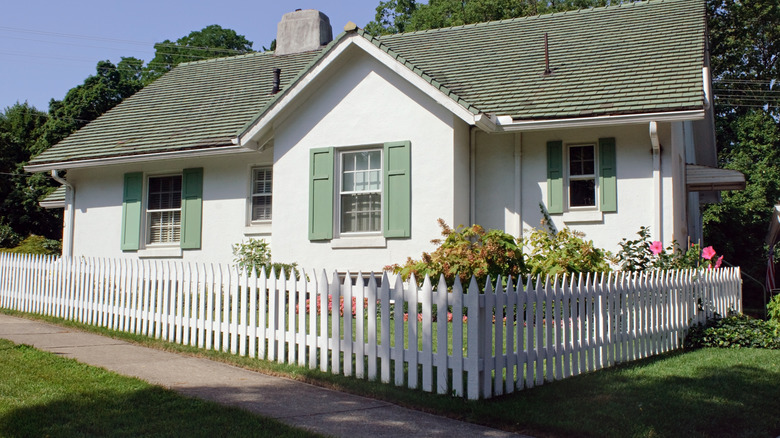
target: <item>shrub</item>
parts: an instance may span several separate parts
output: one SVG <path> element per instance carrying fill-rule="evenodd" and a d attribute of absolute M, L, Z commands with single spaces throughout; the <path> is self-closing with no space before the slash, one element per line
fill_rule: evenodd
<path fill-rule="evenodd" d="M 751 318 L 745 315 L 737 314 L 724 318 L 708 321 L 706 325 L 699 324 L 691 329 L 685 341 L 685 348 L 711 347 L 722 348 L 757 348 L 780 349 L 780 326 L 774 322 Z"/>
<path fill-rule="evenodd" d="M 648 227 L 641 226 L 638 232 L 639 238 L 634 240 L 623 239 L 619 244 L 621 248 L 615 258 L 621 270 L 634 272 L 651 269 L 659 269 L 663 270 L 697 268 L 706 266 L 710 268 L 719 268 L 723 261 L 723 256 L 718 257 L 711 245 L 702 249 L 700 245 L 694 244 L 684 251 L 679 246 L 676 241 L 665 249 L 660 241 L 650 241 L 650 231 Z"/>
<path fill-rule="evenodd" d="M 22 241 L 16 247 L 8 249 L 2 249 L 3 252 L 26 254 L 51 255 L 57 255 L 61 254 L 61 242 L 57 240 L 48 239 L 42 236 L 34 235 L 30 235 Z"/>
<path fill-rule="evenodd" d="M 776 294 L 769 302 L 767 305 L 767 310 L 768 316 L 770 321 L 772 321 L 780 326 L 780 294 Z"/>
<path fill-rule="evenodd" d="M 12 248 L 18 245 L 22 239 L 20 235 L 15 232 L 9 225 L 0 223 L 0 248 Z"/>
<path fill-rule="evenodd" d="M 296 279 L 300 279 L 300 273 L 296 263 L 275 263 L 271 261 L 271 254 L 270 245 L 263 239 L 254 239 L 250 238 L 247 242 L 243 242 L 232 245 L 234 261 L 239 267 L 246 270 L 254 267 L 256 275 L 259 275 L 263 267 L 268 275 L 275 269 L 276 278 L 279 278 L 283 269 L 288 279 L 292 272 Z"/>
<path fill-rule="evenodd" d="M 549 275 L 594 272 L 606 272 L 610 270 L 608 260 L 609 252 L 595 247 L 592 241 L 585 241 L 584 234 L 567 228 L 557 231 L 550 227 L 546 229 L 538 228 L 531 230 L 529 236 L 523 243 L 527 249 L 526 256 L 526 263 L 531 275 Z"/>
<path fill-rule="evenodd" d="M 440 218 L 438 222 L 442 230 L 443 240 L 438 239 L 432 240 L 432 244 L 440 246 L 431 253 L 423 253 L 420 260 L 407 259 L 406 263 L 402 265 L 397 264 L 386 266 L 385 269 L 400 274 L 406 280 L 412 273 L 421 285 L 426 274 L 435 282 L 443 274 L 448 285 L 453 285 L 456 275 L 463 284 L 467 285 L 473 275 L 480 285 L 484 284 L 488 275 L 492 278 L 521 275 L 525 273 L 525 266 L 521 247 L 512 235 L 499 230 L 486 231 L 480 226 L 463 227 L 453 230 Z"/>

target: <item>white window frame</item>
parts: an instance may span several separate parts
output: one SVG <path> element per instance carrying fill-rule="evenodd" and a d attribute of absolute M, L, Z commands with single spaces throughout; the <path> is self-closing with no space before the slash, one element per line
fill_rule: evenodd
<path fill-rule="evenodd" d="M 334 223 L 334 236 L 339 237 L 381 236 L 383 232 L 384 208 L 384 182 L 383 180 L 385 161 L 383 148 L 380 144 L 375 146 L 366 146 L 358 148 L 352 148 L 336 149 L 336 166 L 335 177 L 338 178 L 337 188 L 334 192 L 335 196 Z M 342 195 L 356 194 L 357 193 L 375 193 L 379 194 L 380 199 L 379 203 L 380 207 L 379 228 L 374 231 L 342 231 L 342 219 L 343 215 L 342 210 L 343 206 L 342 199 Z M 380 161 L 379 170 L 379 189 L 368 191 L 344 191 L 343 182 L 343 164 L 344 156 L 348 154 L 360 153 L 361 152 L 379 152 Z"/>
<path fill-rule="evenodd" d="M 248 222 L 251 224 L 261 224 L 270 223 L 273 218 L 273 166 L 255 166 L 250 169 L 250 184 L 248 204 Z M 254 211 L 254 199 L 258 197 L 267 197 L 269 201 L 269 207 L 271 211 L 270 217 L 261 219 L 253 219 Z M 256 183 L 256 174 L 261 171 L 270 172 L 270 190 L 266 193 L 255 193 Z"/>
<path fill-rule="evenodd" d="M 144 215 L 145 221 L 143 229 L 145 234 L 144 241 L 146 247 L 166 247 L 179 246 L 181 241 L 181 225 L 182 206 L 181 193 L 183 181 L 183 177 L 181 173 L 172 173 L 170 174 L 147 175 L 145 179 L 144 198 Z M 151 209 L 149 203 L 151 199 L 151 180 L 158 178 L 171 178 L 178 177 L 180 181 L 180 190 L 179 194 L 180 200 L 178 208 L 155 209 Z M 178 223 L 179 231 L 179 240 L 174 241 L 152 242 L 152 238 L 153 234 L 151 229 L 152 225 L 151 215 L 154 213 L 163 213 L 166 212 L 179 212 L 179 219 Z"/>
<path fill-rule="evenodd" d="M 564 167 L 565 165 L 566 185 L 565 193 L 566 199 L 566 205 L 569 211 L 583 211 L 598 210 L 599 206 L 599 200 L 598 173 L 599 169 L 598 152 L 598 147 L 596 143 L 588 142 L 582 143 L 567 144 L 565 148 L 566 153 Z M 571 150 L 578 147 L 591 147 L 593 150 L 593 173 L 582 175 L 572 175 L 571 162 Z M 591 205 L 572 206 L 572 181 L 582 181 L 585 180 L 594 180 L 594 203 Z"/>

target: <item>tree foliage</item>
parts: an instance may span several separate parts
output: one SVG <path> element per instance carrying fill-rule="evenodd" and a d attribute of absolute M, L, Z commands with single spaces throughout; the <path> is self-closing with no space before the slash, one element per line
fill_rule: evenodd
<path fill-rule="evenodd" d="M 0 225 L 3 229 L 0 245 L 13 246 L 26 236 L 33 233 L 52 238 L 59 238 L 61 234 L 61 219 L 58 213 L 45 210 L 38 205 L 38 199 L 50 191 L 54 185 L 50 179 L 41 174 L 26 174 L 23 169 L 24 164 L 37 152 L 37 140 L 44 131 L 47 119 L 46 114 L 25 103 L 18 103 L 5 109 L 0 115 Z"/>
<path fill-rule="evenodd" d="M 379 35 L 431 29 L 505 19 L 555 12 L 603 6 L 621 3 L 614 0 L 454 0 L 430 0 L 426 3 L 418 3 L 414 0 L 388 0 L 380 2 L 376 9 L 375 20 L 366 25 L 365 30 L 374 35 Z"/>
<path fill-rule="evenodd" d="M 231 56 L 252 52 L 253 43 L 233 30 L 223 28 L 218 25 L 210 25 L 199 31 L 195 31 L 173 42 L 167 40 L 155 44 L 155 56 L 148 64 L 143 73 L 144 84 L 148 84 L 181 63 L 213 58 Z"/>
<path fill-rule="evenodd" d="M 780 96 L 777 82 L 780 78 L 780 4 L 775 0 L 708 0 L 712 73 L 714 81 L 715 115 L 720 167 L 741 171 L 746 176 L 747 188 L 743 191 L 723 192 L 721 203 L 708 205 L 704 211 L 704 236 L 706 242 L 719 248 L 729 260 L 738 261 L 745 272 L 756 278 L 763 278 L 767 250 L 764 241 L 773 205 L 778 202 L 780 195 L 780 112 L 777 107 Z M 759 295 L 756 283 L 745 282 L 746 298 Z"/>

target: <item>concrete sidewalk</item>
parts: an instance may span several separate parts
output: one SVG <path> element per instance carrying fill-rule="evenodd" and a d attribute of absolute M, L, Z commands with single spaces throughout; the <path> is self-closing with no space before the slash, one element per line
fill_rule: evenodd
<path fill-rule="evenodd" d="M 283 378 L 270 376 L 221 363 L 143 347 L 123 341 L 55 325 L 0 314 L 0 337 L 18 344 L 25 344 L 91 365 L 101 367 L 124 375 L 136 377 L 190 396 L 239 407 L 260 415 L 277 419 L 287 424 L 327 435 L 343 437 L 367 436 L 378 437 L 431 437 L 435 436 L 458 437 L 495 437 L 518 436 L 509 433 L 400 407 L 386 402 L 338 392 Z"/>

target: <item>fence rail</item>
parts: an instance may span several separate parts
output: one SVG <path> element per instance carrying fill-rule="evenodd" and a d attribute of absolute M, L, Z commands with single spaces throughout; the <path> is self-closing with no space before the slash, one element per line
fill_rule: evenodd
<path fill-rule="evenodd" d="M 325 271 L 299 279 L 240 271 L 233 265 L 213 264 L 21 255 L 0 254 L 0 307 L 68 319 L 194 346 L 301 366 L 472 399 L 488 398 L 679 348 L 690 326 L 729 311 L 741 311 L 741 284 L 739 268 L 536 278 L 514 283 L 512 279 L 497 279 L 481 287 L 473 278 L 466 287 L 457 282 L 449 289 L 442 278 L 435 287 L 427 277 L 420 288 L 413 277 L 406 282 L 396 278 L 356 275 L 326 277 Z"/>

